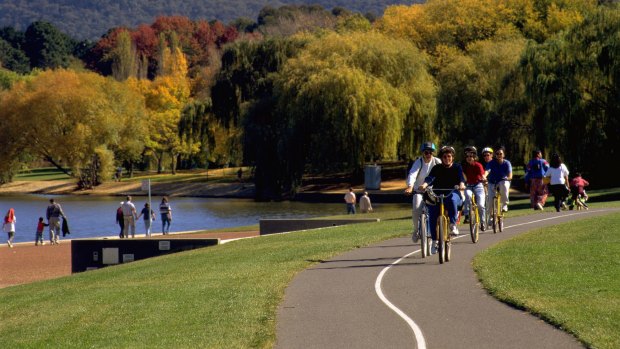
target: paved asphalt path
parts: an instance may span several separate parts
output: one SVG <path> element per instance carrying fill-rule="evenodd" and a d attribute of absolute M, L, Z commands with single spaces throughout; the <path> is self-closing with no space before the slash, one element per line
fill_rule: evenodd
<path fill-rule="evenodd" d="M 483 290 L 471 266 L 472 258 L 481 250 L 525 231 L 616 211 L 612 210 L 566 211 L 555 213 L 552 209 L 540 214 L 507 219 L 504 232 L 495 234 L 488 230 L 481 233 L 478 244 L 472 244 L 466 225 L 459 226 L 462 237 L 453 241 L 452 261 L 440 265 L 436 255 L 422 259 L 416 247 L 409 237 L 393 239 L 371 246 L 354 250 L 318 264 L 297 275 L 286 291 L 284 300 L 277 312 L 276 347 L 281 349 L 310 348 L 554 348 L 582 348 L 581 344 L 571 336 L 547 324 L 536 317 L 495 300 Z M 390 308 L 380 297 L 381 292 L 394 309 Z"/>

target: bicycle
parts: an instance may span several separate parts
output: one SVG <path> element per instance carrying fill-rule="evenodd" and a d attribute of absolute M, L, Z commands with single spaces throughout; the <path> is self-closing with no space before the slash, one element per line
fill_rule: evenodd
<path fill-rule="evenodd" d="M 504 214 L 502 210 L 500 190 L 499 183 L 507 180 L 505 179 L 493 184 L 494 188 L 493 189 L 495 193 L 495 197 L 493 199 L 491 218 L 493 222 L 493 233 L 502 232 L 503 228 L 503 222 Z"/>
<path fill-rule="evenodd" d="M 438 249 L 437 253 L 439 258 L 439 263 L 449 262 L 451 258 L 451 238 L 449 228 L 449 218 L 447 214 L 447 210 L 445 209 L 444 200 L 454 189 L 435 189 L 427 188 L 426 191 L 431 198 L 436 202 L 438 201 L 439 207 L 439 214 L 437 220 L 437 228 L 436 230 L 438 238 Z M 435 194 L 435 191 L 439 191 L 446 192 L 446 194 Z"/>
<path fill-rule="evenodd" d="M 421 255 L 423 259 L 427 256 L 430 256 L 431 240 L 428 235 L 430 230 L 428 215 L 428 209 L 425 205 L 418 221 L 418 228 L 417 232 L 420 245 Z"/>
<path fill-rule="evenodd" d="M 479 236 L 479 230 L 481 218 L 479 215 L 474 189 L 476 185 L 467 185 L 466 189 L 471 193 L 469 196 L 470 200 L 468 205 L 469 209 L 469 220 L 470 236 L 473 243 L 477 243 Z"/>
<path fill-rule="evenodd" d="M 420 249 L 422 258 L 432 255 L 430 254 L 431 244 L 431 240 L 428 235 L 430 230 L 428 215 L 428 209 L 425 202 L 423 204 L 422 212 L 417 222 L 418 226 L 417 232 L 415 233 L 417 236 L 417 242 L 415 236 L 412 239 L 414 243 L 420 243 Z M 414 192 L 413 195 L 417 195 Z"/>

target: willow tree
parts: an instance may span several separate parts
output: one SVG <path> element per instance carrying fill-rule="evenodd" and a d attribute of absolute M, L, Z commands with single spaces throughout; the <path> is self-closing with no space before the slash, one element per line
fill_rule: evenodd
<path fill-rule="evenodd" d="M 620 152 L 620 143 L 617 136 L 620 131 L 620 123 L 616 115 L 620 115 L 620 66 L 617 58 L 620 54 L 620 12 L 617 8 L 602 8 L 597 14 L 590 16 L 562 36 L 538 45 L 529 45 L 522 63 L 522 70 L 526 83 L 526 94 L 534 112 L 537 139 L 550 152 L 559 152 L 571 168 L 584 172 L 600 184 L 616 184 L 612 174 L 602 170 L 599 165 Z"/>
<path fill-rule="evenodd" d="M 145 136 L 144 128 L 139 127 L 144 124 L 145 115 L 144 102 L 141 96 L 123 84 L 104 78 L 93 73 L 80 73 L 64 70 L 43 72 L 26 81 L 18 82 L 0 97 L 0 125 L 10 136 L 2 137 L 1 155 L 2 171 L 9 171 L 27 154 L 47 161 L 73 177 L 82 177 L 86 171 L 96 179 L 94 184 L 109 177 L 113 170 L 112 161 L 115 150 L 126 149 L 129 144 L 143 140 Z"/>
<path fill-rule="evenodd" d="M 274 174 L 281 177 L 280 190 L 284 194 L 295 192 L 306 167 L 316 171 L 329 171 L 340 170 L 359 171 L 366 162 L 396 158 L 405 129 L 414 125 L 405 125 L 405 121 L 424 122 L 435 118 L 435 91 L 433 81 L 426 68 L 424 55 L 408 42 L 389 38 L 376 32 L 339 34 L 332 33 L 313 39 L 297 57 L 289 59 L 275 81 L 275 96 L 278 105 L 277 122 L 281 127 L 278 132 L 280 138 L 277 154 L 285 172 Z"/>

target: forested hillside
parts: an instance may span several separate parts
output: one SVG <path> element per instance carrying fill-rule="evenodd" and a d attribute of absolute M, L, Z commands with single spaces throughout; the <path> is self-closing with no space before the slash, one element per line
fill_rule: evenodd
<path fill-rule="evenodd" d="M 620 149 L 620 6 L 614 1 L 580 0 L 429 0 L 423 4 L 389 6 L 381 17 L 373 18 L 341 8 L 333 9 L 304 5 L 262 9 L 256 19 L 229 23 L 165 15 L 130 28 L 110 28 L 103 37 L 93 43 L 77 42 L 50 23 L 37 20 L 22 31 L 10 27 L 0 28 L 0 130 L 0 183 L 10 181 L 17 172 L 42 158 L 90 186 L 109 179 L 117 166 L 174 172 L 179 169 L 251 166 L 257 199 L 279 199 L 294 196 L 305 174 L 350 174 L 352 183 L 360 182 L 365 164 L 383 161 L 407 161 L 419 155 L 419 144 L 428 141 L 456 147 L 459 162 L 465 146 L 505 146 L 507 157 L 515 167 L 526 164 L 533 149 L 541 149 L 545 157 L 559 153 L 572 173 L 581 172 L 596 186 L 618 185 L 614 172 L 600 170 Z"/>
<path fill-rule="evenodd" d="M 387 5 L 396 4 L 408 4 L 424 1 L 406 0 L 281 0 L 277 1 L 261 0 L 211 0 L 193 1 L 171 0 L 82 0 L 78 1 L 64 0 L 0 0 L 0 27 L 10 26 L 22 30 L 35 21 L 41 20 L 52 23 L 63 32 L 77 39 L 97 39 L 111 28 L 119 26 L 133 27 L 143 23 L 151 23 L 157 16 L 176 15 L 185 16 L 191 19 L 219 20 L 226 23 L 241 17 L 256 19 L 260 10 L 266 6 L 278 7 L 287 4 L 318 4 L 327 9 L 341 7 L 364 14 L 368 12 L 380 17 Z"/>

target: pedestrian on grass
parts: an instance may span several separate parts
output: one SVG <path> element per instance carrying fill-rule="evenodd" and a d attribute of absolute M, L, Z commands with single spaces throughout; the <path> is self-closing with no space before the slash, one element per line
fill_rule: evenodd
<path fill-rule="evenodd" d="M 13 242 L 15 231 L 15 226 L 16 220 L 15 213 L 13 208 L 10 208 L 7 213 L 4 219 L 3 229 L 8 235 L 7 243 L 10 248 L 14 247 L 13 246 Z"/>
<path fill-rule="evenodd" d="M 155 214 L 153 210 L 150 207 L 149 203 L 145 203 L 144 207 L 141 211 L 140 215 L 138 216 L 138 220 L 142 215 L 143 217 L 144 224 L 145 228 L 145 236 L 150 238 L 151 234 L 151 224 L 155 219 Z"/>
<path fill-rule="evenodd" d="M 160 214 L 162 222 L 162 233 L 166 236 L 169 232 L 170 226 L 172 219 L 172 209 L 170 205 L 166 196 L 164 196 L 161 202 L 159 207 L 160 209 Z"/>
<path fill-rule="evenodd" d="M 372 204 L 371 206 L 371 201 L 369 197 L 367 192 L 364 192 L 363 196 L 360 199 L 360 207 L 361 213 L 369 213 L 373 211 Z"/>
<path fill-rule="evenodd" d="M 39 245 L 44 245 L 43 236 L 44 227 L 50 225 L 45 223 L 44 224 L 44 219 L 43 217 L 39 217 L 39 218 L 36 230 L 35 242 L 35 246 Z"/>
<path fill-rule="evenodd" d="M 119 238 L 123 238 L 124 222 L 122 207 L 122 206 L 124 203 L 125 202 L 120 202 L 119 206 L 116 211 L 116 222 L 120 227 Z"/>
<path fill-rule="evenodd" d="M 354 192 L 353 193 L 353 188 L 349 187 L 349 192 L 345 194 L 344 199 L 345 202 L 347 207 L 347 214 L 355 214 L 356 212 L 356 207 L 355 209 L 356 203 L 356 196 Z"/>
<path fill-rule="evenodd" d="M 131 201 L 131 196 L 127 196 L 125 203 L 120 207 L 122 208 L 124 225 L 123 230 L 123 237 L 128 239 L 129 234 L 129 230 L 131 230 L 131 235 L 133 239 L 135 236 L 135 221 L 137 217 L 136 210 L 134 205 Z"/>
<path fill-rule="evenodd" d="M 46 217 L 48 221 L 50 242 L 52 245 L 59 244 L 59 237 L 61 232 L 60 217 L 65 217 L 65 215 L 60 204 L 56 203 L 53 198 L 49 200 L 50 204 L 47 208 L 46 213 Z"/>

